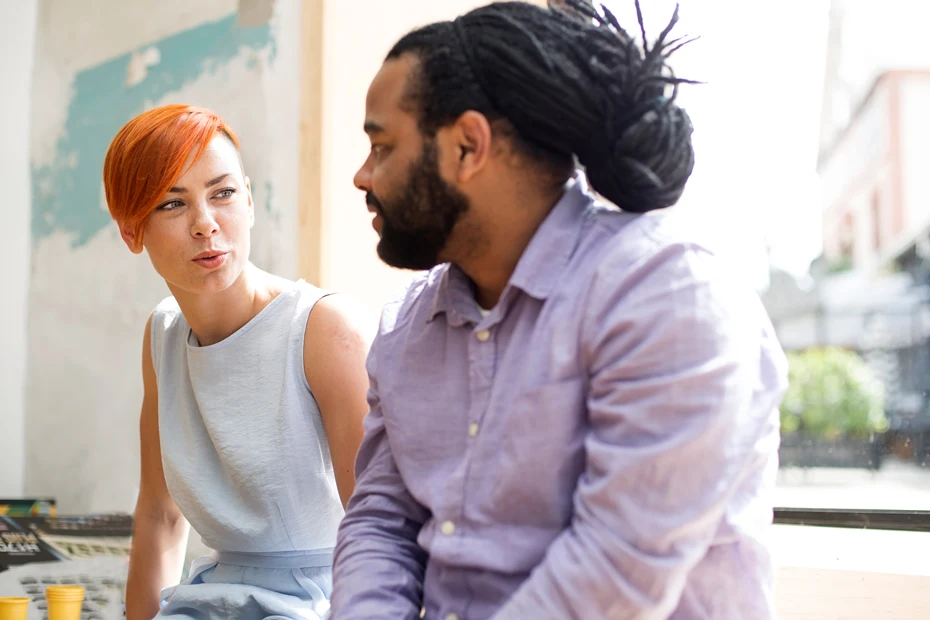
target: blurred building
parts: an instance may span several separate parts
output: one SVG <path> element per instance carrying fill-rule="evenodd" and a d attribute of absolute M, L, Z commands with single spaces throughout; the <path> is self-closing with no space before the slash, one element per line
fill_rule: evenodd
<path fill-rule="evenodd" d="M 930 218 L 930 140 L 930 119 L 924 110 L 930 109 L 930 47 L 920 44 L 923 21 L 913 14 L 928 10 L 905 0 L 875 3 L 864 0 L 832 0 L 821 112 L 818 165 L 823 222 L 823 254 L 812 266 L 810 278 L 803 284 L 788 274 L 775 272 L 763 298 L 785 349 L 800 350 L 817 346 L 838 346 L 859 351 L 883 382 L 888 395 L 887 407 L 893 430 L 921 437 L 930 426 L 928 391 L 930 387 Z"/>

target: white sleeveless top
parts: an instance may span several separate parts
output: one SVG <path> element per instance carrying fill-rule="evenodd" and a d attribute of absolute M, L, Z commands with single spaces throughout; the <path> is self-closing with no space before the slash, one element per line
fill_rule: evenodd
<path fill-rule="evenodd" d="M 337 527 L 344 513 L 334 478 L 332 463 L 320 412 L 306 380 L 303 350 L 307 320 L 312 307 L 327 293 L 302 281 L 283 292 L 243 327 L 217 344 L 201 347 L 172 296 L 158 304 L 152 318 L 152 352 L 157 383 L 161 453 L 168 490 L 181 511 L 209 547 L 222 552 L 282 555 L 328 550 L 335 545 Z"/>

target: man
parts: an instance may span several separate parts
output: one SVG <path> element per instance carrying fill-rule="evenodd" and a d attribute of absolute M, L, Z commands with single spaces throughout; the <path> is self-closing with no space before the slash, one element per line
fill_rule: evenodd
<path fill-rule="evenodd" d="M 502 2 L 411 32 L 395 45 L 369 88 L 365 125 L 372 151 L 355 178 L 374 216 L 380 258 L 395 267 L 424 270 L 400 299 L 387 305 L 369 360 L 370 411 L 357 464 L 357 487 L 341 527 L 335 556 L 332 618 L 339 620 L 388 618 L 503 619 L 764 619 L 774 617 L 770 557 L 761 539 L 772 518 L 770 494 L 777 466 L 778 405 L 786 385 L 786 364 L 757 296 L 734 282 L 717 259 L 669 214 L 641 215 L 676 203 L 692 170 L 691 123 L 674 101 L 676 79 L 665 62 L 678 43 L 667 39 L 676 18 L 654 44 L 638 49 L 610 14 L 573 0 L 560 10 Z M 585 175 L 592 189 L 617 206 L 603 206 L 588 192 Z"/>

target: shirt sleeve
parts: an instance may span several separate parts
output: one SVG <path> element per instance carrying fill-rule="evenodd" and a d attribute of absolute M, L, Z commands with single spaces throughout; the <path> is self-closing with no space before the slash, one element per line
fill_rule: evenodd
<path fill-rule="evenodd" d="M 422 605 L 422 591 L 427 554 L 417 543 L 417 536 L 429 512 L 414 499 L 408 491 L 392 455 L 383 417 L 377 384 L 377 350 L 379 338 L 375 338 L 369 357 L 368 366 L 370 381 L 369 401 L 370 411 L 364 421 L 365 432 L 356 463 L 356 487 L 339 530 L 335 552 L 333 574 L 334 585 L 330 618 L 334 620 L 376 620 L 381 618 L 395 620 L 419 618 Z"/>
<path fill-rule="evenodd" d="M 626 620 L 664 620 L 677 609 L 689 572 L 708 551 L 732 494 L 758 459 L 765 462 L 777 445 L 777 405 L 785 386 L 779 371 L 764 377 L 760 374 L 764 317 L 758 297 L 750 290 L 742 290 L 710 254 L 699 248 L 682 244 L 657 248 L 637 265 L 603 264 L 590 293 L 582 347 L 590 378 L 588 398 L 590 429 L 585 441 L 586 463 L 575 494 L 572 523 L 550 546 L 543 561 L 497 614 L 495 620 L 530 618 L 622 618 Z M 754 404 L 757 389 L 768 395 L 763 405 Z"/>

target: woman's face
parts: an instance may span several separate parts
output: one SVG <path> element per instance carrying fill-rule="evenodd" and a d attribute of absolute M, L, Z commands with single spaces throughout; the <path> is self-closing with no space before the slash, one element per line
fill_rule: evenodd
<path fill-rule="evenodd" d="M 250 251 L 250 230 L 254 222 L 254 211 L 249 181 L 244 175 L 237 149 L 226 136 L 216 135 L 198 161 L 186 170 L 146 220 L 142 242 L 157 272 L 163 277 L 173 291 L 178 289 L 191 293 L 210 293 L 224 290 L 237 280 L 248 263 Z"/>

